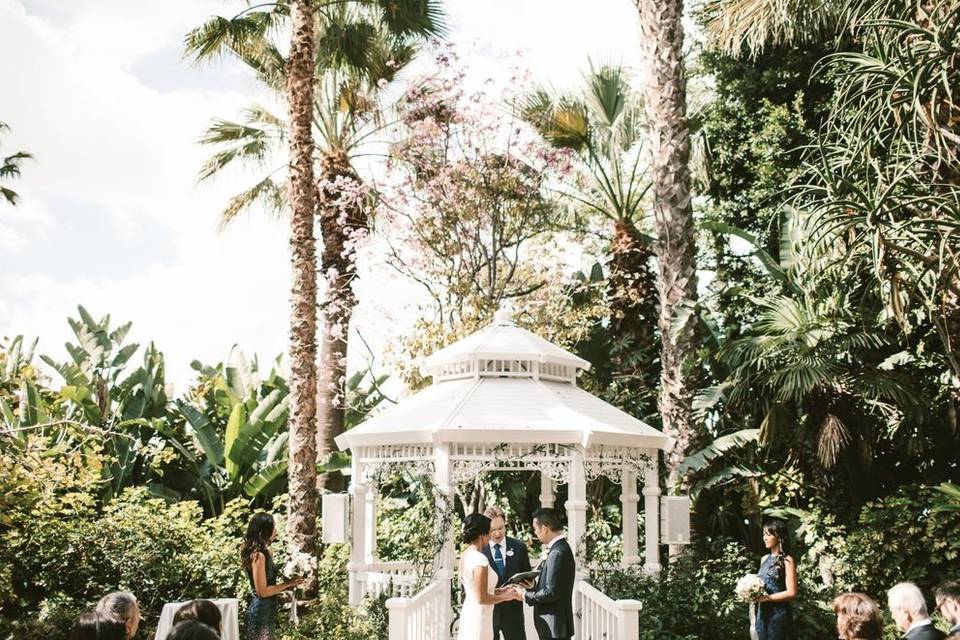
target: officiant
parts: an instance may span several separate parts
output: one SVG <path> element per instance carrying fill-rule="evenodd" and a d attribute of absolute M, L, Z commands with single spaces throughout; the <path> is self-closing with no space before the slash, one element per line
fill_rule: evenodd
<path fill-rule="evenodd" d="M 516 574 L 531 570 L 527 547 L 522 541 L 506 536 L 506 515 L 500 507 L 491 506 L 483 513 L 491 520 L 490 531 L 490 541 L 483 551 L 498 576 L 497 587 L 504 586 L 509 579 Z M 498 640 L 525 640 L 525 634 L 523 602 L 518 601 L 508 601 L 495 605 L 493 615 L 493 639 Z"/>

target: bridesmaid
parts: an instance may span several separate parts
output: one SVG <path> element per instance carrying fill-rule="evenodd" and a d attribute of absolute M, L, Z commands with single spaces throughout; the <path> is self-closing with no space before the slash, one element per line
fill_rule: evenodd
<path fill-rule="evenodd" d="M 277 585 L 277 570 L 269 546 L 276 536 L 274 519 L 270 514 L 262 512 L 253 515 L 249 522 L 241 552 L 241 561 L 249 580 L 253 596 L 246 614 L 246 626 L 247 640 L 275 640 L 277 611 L 279 606 L 278 594 L 301 585 L 304 581 L 301 577 Z"/>
<path fill-rule="evenodd" d="M 785 524 L 781 521 L 770 521 L 763 526 L 763 542 L 769 553 L 762 558 L 759 575 L 763 581 L 767 593 L 758 600 L 755 628 L 757 640 L 787 640 L 792 638 L 792 618 L 791 603 L 797 596 L 797 579 L 796 562 L 790 554 L 789 535 Z"/>

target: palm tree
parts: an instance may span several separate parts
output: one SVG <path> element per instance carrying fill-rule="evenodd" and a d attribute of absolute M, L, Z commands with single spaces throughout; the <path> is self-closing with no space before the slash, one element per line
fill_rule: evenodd
<path fill-rule="evenodd" d="M 580 207 L 612 223 L 608 285 L 608 295 L 612 322 L 611 331 L 620 346 L 612 350 L 616 375 L 629 377 L 647 389 L 654 389 L 656 382 L 657 341 L 655 334 L 657 296 L 653 263 L 653 245 L 649 235 L 642 232 L 647 202 L 645 198 L 650 186 L 642 160 L 642 102 L 638 93 L 630 87 L 626 71 L 620 66 L 605 64 L 595 68 L 592 63 L 580 90 L 573 94 L 553 95 L 541 88 L 530 95 L 523 106 L 522 115 L 553 146 L 572 151 L 577 160 L 574 184 L 563 193 Z M 637 395 L 644 395 L 643 389 L 637 389 Z"/>
<path fill-rule="evenodd" d="M 291 387 L 292 412 L 289 427 L 289 465 L 288 534 L 291 549 L 313 551 L 316 540 L 316 453 L 314 421 L 316 412 L 316 241 L 314 235 L 314 214 L 316 206 L 316 194 L 313 169 L 313 152 L 312 119 L 314 87 L 315 31 L 313 0 L 293 0 L 291 40 L 286 87 L 290 127 L 289 144 L 289 198 L 291 214 L 290 246 L 293 270 L 291 296 L 290 335 Z"/>
<path fill-rule="evenodd" d="M 436 0 L 412 3 L 395 0 L 383 0 L 376 3 L 331 0 L 318 5 L 315 78 L 317 90 L 313 99 L 312 132 L 317 143 L 311 160 L 317 177 L 314 189 L 322 246 L 319 267 L 326 282 L 325 295 L 320 304 L 323 330 L 320 345 L 320 367 L 317 395 L 319 425 L 316 433 L 318 456 L 322 461 L 335 451 L 334 438 L 344 431 L 344 405 L 349 324 L 356 301 L 351 287 L 355 272 L 354 241 L 369 228 L 372 204 L 368 188 L 353 165 L 353 157 L 382 129 L 381 88 L 415 57 L 418 43 L 427 37 L 442 34 L 442 13 Z M 189 35 L 186 48 L 199 59 L 227 52 L 244 62 L 266 86 L 276 89 L 282 85 L 286 70 L 283 56 L 269 40 L 269 33 L 286 19 L 284 1 L 265 11 L 260 5 L 229 20 L 215 17 Z M 262 168 L 273 152 L 281 148 L 289 134 L 287 122 L 257 104 L 246 110 L 241 123 L 217 119 L 200 142 L 221 147 L 201 169 L 200 179 L 208 179 L 236 161 Z M 221 216 L 221 227 L 257 202 L 279 213 L 286 209 L 286 186 L 281 167 L 270 169 L 251 188 L 233 197 Z M 322 489 L 341 490 L 344 479 L 339 472 L 323 473 L 317 480 Z"/>
<path fill-rule="evenodd" d="M 20 166 L 21 161 L 33 157 L 28 153 L 21 151 L 5 157 L 0 157 L 0 179 L 16 178 L 20 176 L 21 171 Z M 19 198 L 18 193 L 7 187 L 0 185 L 0 196 L 12 205 L 16 205 Z M 9 126 L 0 121 L 0 131 L 9 130 Z"/>
<path fill-rule="evenodd" d="M 658 263 L 659 315 L 658 325 L 661 333 L 661 383 L 659 405 L 664 432 L 676 440 L 674 447 L 667 455 L 666 464 L 671 483 L 676 481 L 676 469 L 688 448 L 695 429 L 692 408 L 698 338 L 692 314 L 678 314 L 681 309 L 697 300 L 696 250 L 691 200 L 690 174 L 688 163 L 690 152 L 690 136 L 686 113 L 686 94 L 682 50 L 682 0 L 636 0 L 642 34 L 641 43 L 646 71 L 643 84 L 643 94 L 651 173 L 656 254 Z"/>

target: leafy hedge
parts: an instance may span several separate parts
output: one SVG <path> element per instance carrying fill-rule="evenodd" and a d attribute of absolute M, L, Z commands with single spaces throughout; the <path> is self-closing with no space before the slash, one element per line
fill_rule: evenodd
<path fill-rule="evenodd" d="M 734 587 L 737 580 L 747 572 L 756 571 L 757 560 L 748 557 L 743 548 L 733 542 L 713 544 L 703 558 L 690 552 L 667 565 L 658 578 L 646 575 L 639 569 L 627 569 L 602 572 L 593 578 L 600 589 L 615 599 L 635 599 L 644 603 L 640 613 L 640 640 L 726 640 L 732 638 L 747 637 L 749 626 L 749 609 L 734 597 Z M 807 572 L 800 571 L 800 597 L 793 607 L 798 638 L 828 637 L 833 633 L 833 618 L 808 596 L 816 590 Z"/>
<path fill-rule="evenodd" d="M 238 544 L 249 513 L 240 501 L 233 502 L 221 516 L 203 521 L 201 507 L 195 502 L 170 503 L 149 496 L 145 488 L 129 489 L 105 506 L 101 513 L 86 517 L 39 517 L 23 523 L 0 551 L 0 562 L 6 569 L 0 600 L 3 620 L 0 634 L 4 637 L 46 637 L 52 626 L 62 636 L 74 617 L 81 611 L 94 605 L 103 594 L 116 590 L 126 590 L 138 595 L 146 622 L 140 636 L 147 637 L 165 602 L 200 597 L 237 597 L 245 599 L 249 589 L 237 561 Z"/>

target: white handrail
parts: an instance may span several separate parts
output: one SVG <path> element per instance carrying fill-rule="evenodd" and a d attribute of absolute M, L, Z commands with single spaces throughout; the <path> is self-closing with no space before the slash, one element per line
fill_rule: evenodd
<path fill-rule="evenodd" d="M 394 597 L 386 601 L 389 622 L 388 631 L 389 640 L 449 640 L 449 630 L 446 623 L 449 606 L 449 582 L 442 580 L 436 580 L 412 597 Z"/>
<path fill-rule="evenodd" d="M 581 597 L 581 627 L 578 636 L 579 640 L 635 640 L 639 634 L 639 612 L 643 604 L 636 600 L 619 600 L 615 601 L 585 581 L 580 581 L 577 586 Z"/>
<path fill-rule="evenodd" d="M 418 582 L 418 577 L 416 573 L 416 566 L 413 562 L 398 561 L 394 562 L 377 562 L 364 564 L 356 573 L 356 578 L 360 586 L 360 598 L 369 596 L 378 597 L 384 594 L 411 597 Z"/>

